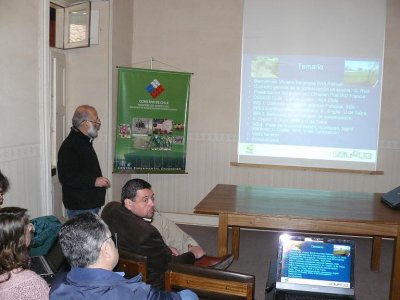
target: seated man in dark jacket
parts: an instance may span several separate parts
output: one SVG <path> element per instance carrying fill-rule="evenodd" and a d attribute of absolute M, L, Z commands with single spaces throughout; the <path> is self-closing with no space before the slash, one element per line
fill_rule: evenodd
<path fill-rule="evenodd" d="M 79 215 L 71 219 L 64 224 L 61 229 L 59 235 L 60 244 L 63 252 L 72 267 L 71 271 L 67 274 L 63 281 L 58 281 L 52 285 L 50 293 L 50 299 L 98 300 L 120 299 L 163 300 L 198 300 L 198 296 L 189 290 L 184 290 L 177 293 L 173 292 L 164 292 L 142 282 L 141 274 L 130 279 L 126 279 L 120 274 L 111 272 L 117 264 L 119 258 L 118 251 L 108 227 L 100 217 L 93 213 L 87 212 Z"/>
<path fill-rule="evenodd" d="M 154 194 L 149 183 L 141 179 L 132 179 L 127 182 L 122 189 L 121 196 L 121 200 L 122 204 L 118 202 L 111 202 L 106 205 L 102 213 L 102 217 L 109 227 L 112 232 L 118 234 L 118 246 L 123 250 L 136 253 L 140 255 L 147 256 L 147 264 L 148 278 L 147 282 L 159 288 L 163 288 L 164 284 L 164 274 L 170 262 L 174 262 L 190 264 L 201 262 L 200 266 L 226 267 L 232 260 L 233 256 L 216 258 L 220 260 L 218 264 L 205 264 L 202 260 L 211 262 L 210 257 L 206 256 L 202 248 L 198 246 L 192 247 L 188 247 L 187 252 L 183 253 L 172 252 L 173 248 L 166 244 L 161 234 L 156 227 L 152 225 L 151 220 L 154 214 Z"/>
<path fill-rule="evenodd" d="M 164 288 L 164 274 L 173 257 L 171 249 L 166 245 L 159 231 L 143 218 L 150 218 L 154 212 L 154 194 L 151 189 L 151 185 L 143 180 L 134 179 L 127 182 L 122 190 L 121 197 L 122 204 L 118 202 L 111 202 L 107 204 L 102 213 L 102 217 L 109 227 L 112 232 L 118 234 L 118 246 L 124 250 L 134 252 L 143 256 L 147 256 L 148 278 L 147 282 L 160 289 Z M 192 252 L 187 252 L 178 256 L 174 256 L 174 261 L 182 263 L 194 263 L 196 258 L 196 254 Z"/>

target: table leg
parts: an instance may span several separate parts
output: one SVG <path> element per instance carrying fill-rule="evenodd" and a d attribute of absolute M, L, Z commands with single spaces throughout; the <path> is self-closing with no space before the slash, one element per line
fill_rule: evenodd
<path fill-rule="evenodd" d="M 381 245 L 382 237 L 378 236 L 373 236 L 372 244 L 371 263 L 370 267 L 372 271 L 379 271 L 380 267 L 381 247 Z"/>
<path fill-rule="evenodd" d="M 222 256 L 227 255 L 228 251 L 228 218 L 227 214 L 223 213 L 220 213 L 219 216 L 218 238 L 218 256 Z"/>
<path fill-rule="evenodd" d="M 394 251 L 392 269 L 391 283 L 390 290 L 390 300 L 396 300 L 400 299 L 400 228 L 399 226 L 397 232 L 397 236 L 394 240 Z"/>
<path fill-rule="evenodd" d="M 238 259 L 239 257 L 239 253 L 240 235 L 240 227 L 236 226 L 232 226 L 232 252 L 235 259 Z"/>

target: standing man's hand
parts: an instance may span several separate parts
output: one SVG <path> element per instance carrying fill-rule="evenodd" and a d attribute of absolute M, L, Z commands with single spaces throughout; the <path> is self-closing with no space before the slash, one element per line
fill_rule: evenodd
<path fill-rule="evenodd" d="M 98 187 L 103 187 L 107 188 L 111 187 L 111 184 L 108 178 L 104 177 L 97 177 L 95 182 L 95 186 Z"/>

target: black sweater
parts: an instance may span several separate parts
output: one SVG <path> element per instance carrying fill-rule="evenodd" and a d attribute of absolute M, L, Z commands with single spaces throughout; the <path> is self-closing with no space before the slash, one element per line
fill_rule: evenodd
<path fill-rule="evenodd" d="M 97 177 L 101 177 L 102 175 L 98 159 L 94 149 L 90 138 L 82 133 L 78 130 L 72 127 L 70 133 L 61 146 L 58 153 L 58 161 L 57 166 L 59 179 L 62 185 L 63 199 L 64 206 L 68 209 L 78 210 L 89 209 L 100 207 L 105 203 L 106 188 L 95 187 L 95 182 Z"/>

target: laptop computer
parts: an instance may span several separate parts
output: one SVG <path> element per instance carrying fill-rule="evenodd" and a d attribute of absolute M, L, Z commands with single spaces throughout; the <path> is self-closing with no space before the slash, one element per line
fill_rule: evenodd
<path fill-rule="evenodd" d="M 40 256 L 35 256 L 31 257 L 30 269 L 38 274 L 43 278 L 50 284 L 53 280 L 56 274 L 65 261 L 66 259 L 62 251 L 60 244 L 59 245 L 58 239 L 50 249 L 47 254 Z"/>
<path fill-rule="evenodd" d="M 381 196 L 381 201 L 386 204 L 390 207 L 396 209 L 400 209 L 400 187 L 398 187 L 386 193 Z"/>
<path fill-rule="evenodd" d="M 355 242 L 348 240 L 333 239 L 326 237 L 312 237 L 283 234 L 279 238 L 278 255 L 276 267 L 275 299 L 291 299 L 293 295 L 300 299 L 312 296 L 316 299 L 355 299 L 354 282 L 354 272 Z"/>

